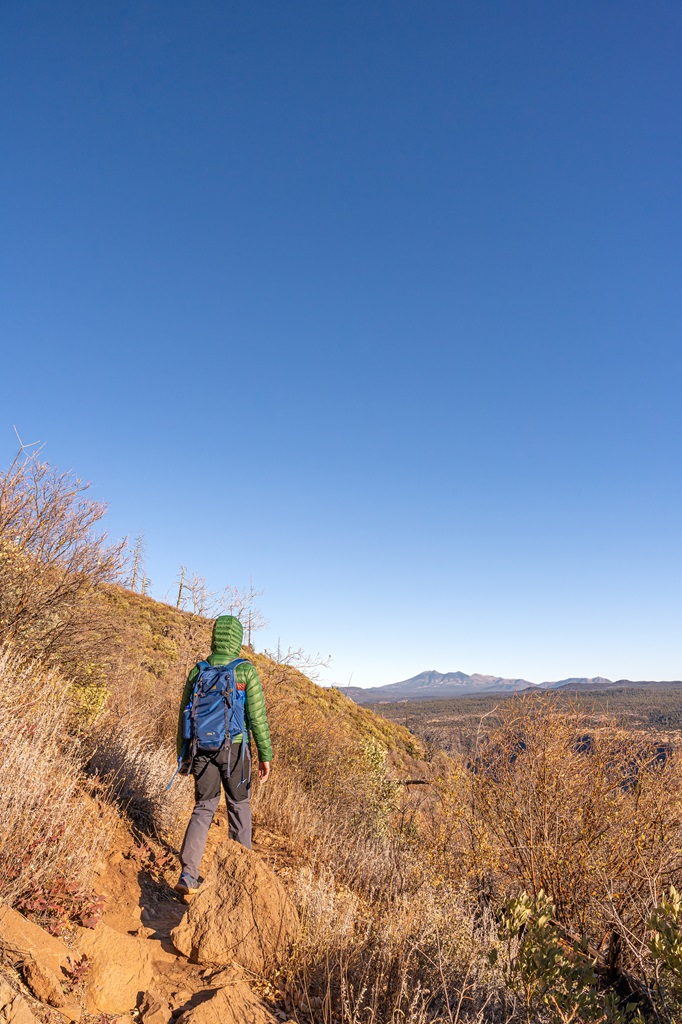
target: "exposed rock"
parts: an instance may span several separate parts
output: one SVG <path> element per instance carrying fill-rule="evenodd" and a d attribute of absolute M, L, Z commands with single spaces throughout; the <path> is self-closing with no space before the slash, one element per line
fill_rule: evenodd
<path fill-rule="evenodd" d="M 67 1000 L 59 980 L 55 974 L 41 963 L 34 960 L 28 960 L 25 964 L 23 970 L 26 983 L 35 997 L 42 1002 L 58 1008 L 67 1004 Z"/>
<path fill-rule="evenodd" d="M 39 1000 L 59 1009 L 64 1016 L 71 1020 L 77 1020 L 81 1017 L 79 1007 L 65 996 L 61 983 L 64 978 L 64 972 L 78 956 L 78 952 L 67 947 L 65 943 L 7 906 L 0 906 L 0 958 L 14 966 L 21 966 L 27 985 Z"/>
<path fill-rule="evenodd" d="M 171 993 L 171 1007 L 175 1012 L 191 1000 L 192 994 L 188 989 L 181 989 Z"/>
<path fill-rule="evenodd" d="M 0 979 L 0 1023 L 5 1024 L 38 1024 L 34 1016 L 23 997 L 18 993 L 5 981 Z"/>
<path fill-rule="evenodd" d="M 144 993 L 139 1009 L 140 1016 L 144 1024 L 169 1024 L 172 1014 L 169 1004 L 154 993 L 148 991 Z"/>
<path fill-rule="evenodd" d="M 62 968 L 67 968 L 72 960 L 78 956 L 63 941 L 51 935 L 43 929 L 7 906 L 0 905 L 0 958 L 13 965 L 27 965 L 30 961 L 59 980 L 62 976 Z"/>
<path fill-rule="evenodd" d="M 178 1019 L 177 1024 L 278 1024 L 276 1019 L 265 1006 L 262 1001 L 245 982 L 239 982 L 215 990 L 210 996 L 182 1014 Z"/>
<path fill-rule="evenodd" d="M 136 1008 L 139 997 L 150 987 L 152 980 L 152 969 L 151 956 L 147 943 L 137 938 L 116 932 L 101 921 L 94 930 L 78 928 L 76 939 L 79 950 L 88 957 L 91 966 L 87 976 L 86 1007 L 91 1013 L 120 1014 Z"/>
<path fill-rule="evenodd" d="M 76 1023 L 80 1022 L 82 1014 L 81 1008 L 79 1004 L 75 1002 L 68 1002 L 57 1009 L 57 1013 L 63 1017 L 67 1021 Z"/>
<path fill-rule="evenodd" d="M 243 970 L 233 964 L 230 968 L 215 971 L 205 972 L 208 978 L 210 976 L 210 984 L 216 988 L 221 988 L 244 983 L 247 980 Z"/>
<path fill-rule="evenodd" d="M 170 934 L 177 949 L 195 962 L 219 967 L 237 963 L 255 973 L 261 972 L 267 963 L 282 956 L 297 934 L 298 926 L 297 914 L 280 881 L 259 855 L 228 839 L 217 851 L 206 880 L 195 895 L 183 920 Z"/>

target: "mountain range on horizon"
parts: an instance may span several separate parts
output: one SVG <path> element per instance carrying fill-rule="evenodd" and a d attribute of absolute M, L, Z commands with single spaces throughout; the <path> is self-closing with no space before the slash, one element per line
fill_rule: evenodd
<path fill-rule="evenodd" d="M 625 679 L 613 681 L 605 677 L 571 677 L 566 679 L 536 683 L 520 678 L 509 678 L 475 673 L 470 675 L 461 671 L 442 673 L 435 670 L 426 670 L 411 678 L 394 683 L 373 687 L 351 686 L 339 689 L 357 703 L 364 704 L 368 703 L 457 697 L 464 696 L 497 694 L 502 695 L 531 690 L 584 689 L 603 689 L 618 686 L 637 686 L 682 685 L 680 680 L 661 681 L 647 680 L 634 681 Z"/>

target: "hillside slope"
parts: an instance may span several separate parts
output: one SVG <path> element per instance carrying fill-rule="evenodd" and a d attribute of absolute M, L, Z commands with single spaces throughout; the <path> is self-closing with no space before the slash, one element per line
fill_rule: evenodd
<path fill-rule="evenodd" d="M 102 682 L 107 692 L 107 705 L 115 714 L 137 718 L 146 712 L 149 716 L 148 725 L 156 737 L 170 740 L 174 734 L 180 696 L 189 668 L 210 651 L 210 639 L 213 620 L 189 613 L 121 587 L 109 587 L 96 599 L 104 603 L 112 634 L 105 678 Z M 244 646 L 242 656 L 251 660 L 257 668 L 265 690 L 271 727 L 276 740 L 280 738 L 280 749 L 275 741 L 275 762 L 290 745 L 290 737 L 302 738 L 322 725 L 334 744 L 345 742 L 361 745 L 373 742 L 381 744 L 395 765 L 412 771 L 414 759 L 424 756 L 423 747 L 408 730 L 360 706 L 337 689 L 319 686 L 289 664 L 280 664 L 263 654 Z"/>
<path fill-rule="evenodd" d="M 0 820 L 11 839 L 0 844 L 0 897 L 33 917 L 32 925 L 9 907 L 0 927 L 0 1013 L 27 1009 L 47 1022 L 45 999 L 73 1013 L 115 1014 L 141 1007 L 141 1021 L 160 1022 L 150 1008 L 160 1003 L 164 1022 L 182 1012 L 184 1024 L 204 1024 L 203 1005 L 225 1003 L 221 1021 L 242 1020 L 230 1008 L 238 994 L 248 1019 L 272 1023 L 274 1008 L 283 1015 L 289 996 L 268 981 L 276 965 L 264 963 L 257 979 L 239 972 L 224 978 L 211 959 L 198 965 L 173 948 L 171 932 L 183 919 L 186 908 L 172 889 L 179 870 L 177 851 L 192 805 L 192 780 L 179 777 L 169 794 L 165 789 L 173 768 L 178 704 L 188 668 L 209 650 L 212 622 L 119 587 L 107 586 L 90 596 L 103 625 L 100 664 L 76 664 L 75 682 L 9 652 L 0 663 L 0 749 L 30 766 L 31 785 L 7 771 L 0 787 Z M 261 877 L 260 898 L 265 907 L 277 885 L 299 908 L 315 872 L 338 878 L 339 891 L 352 880 L 359 894 L 389 871 L 383 838 L 407 789 L 397 788 L 400 780 L 425 771 L 421 745 L 406 729 L 361 708 L 337 691 L 320 687 L 296 670 L 246 648 L 241 652 L 257 666 L 265 690 L 275 754 L 272 778 L 254 791 L 254 853 L 249 878 Z M 211 828 L 201 871 L 208 878 L 218 853 L 228 841 L 225 809 L 221 807 Z M 62 982 L 40 957 L 56 941 L 37 924 L 67 938 L 72 947 L 57 944 L 71 964 Z M 18 684 L 41 697 L 38 713 L 14 694 Z M 13 935 L 28 930 L 31 948 L 18 946 Z M 43 828 L 53 852 L 33 839 Z M 351 897 L 360 923 L 360 895 Z M 248 900 L 255 899 L 255 881 L 248 889 Z M 22 966 L 27 956 L 37 968 Z"/>

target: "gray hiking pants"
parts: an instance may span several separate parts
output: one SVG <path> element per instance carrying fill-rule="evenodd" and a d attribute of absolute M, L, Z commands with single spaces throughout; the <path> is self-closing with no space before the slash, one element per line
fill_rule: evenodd
<path fill-rule="evenodd" d="M 242 761 L 242 742 L 215 753 L 198 751 L 191 770 L 195 781 L 195 805 L 185 835 L 180 853 L 182 869 L 194 878 L 199 878 L 199 868 L 206 844 L 209 828 L 219 804 L 221 784 L 225 791 L 227 808 L 229 837 L 250 849 L 252 836 L 252 818 L 250 802 L 251 774 L 251 756 L 248 744 Z"/>

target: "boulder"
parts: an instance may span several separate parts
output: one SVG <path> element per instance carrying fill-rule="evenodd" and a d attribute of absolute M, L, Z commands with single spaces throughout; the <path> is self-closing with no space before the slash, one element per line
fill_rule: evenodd
<path fill-rule="evenodd" d="M 279 1024 L 279 1022 L 265 1006 L 263 1002 L 244 981 L 215 989 L 210 996 L 182 1014 L 178 1019 L 177 1024 Z"/>
<path fill-rule="evenodd" d="M 0 978 L 0 1023 L 5 1024 L 39 1024 L 22 996 L 18 993 L 5 981 Z"/>
<path fill-rule="evenodd" d="M 0 958 L 13 965 L 25 964 L 29 961 L 35 962 L 58 978 L 62 977 L 62 968 L 67 968 L 73 960 L 78 958 L 77 953 L 69 948 L 61 939 L 55 937 L 8 906 L 0 905 Z"/>
<path fill-rule="evenodd" d="M 192 997 L 192 994 L 189 990 L 181 988 L 171 993 L 171 1000 L 170 1005 L 175 1014 L 190 1001 Z"/>
<path fill-rule="evenodd" d="M 64 972 L 78 956 L 77 951 L 71 949 L 61 940 L 55 937 L 8 906 L 1 905 L 0 910 L 0 958 L 14 966 L 21 966 L 28 986 L 38 999 L 54 1007 L 61 1008 L 67 1007 L 68 1001 L 63 991 L 61 983 L 65 976 Z"/>
<path fill-rule="evenodd" d="M 299 918 L 281 882 L 259 855 L 229 839 L 217 849 L 208 876 L 193 899 L 183 920 L 171 932 L 171 938 L 176 948 L 194 962 L 211 966 L 221 967 L 236 963 L 254 973 L 261 973 L 266 964 L 280 959 L 297 935 Z"/>
<path fill-rule="evenodd" d="M 35 997 L 41 1001 L 55 1007 L 62 1005 L 67 1001 L 58 978 L 54 974 L 39 963 L 30 960 L 25 963 L 23 972 L 26 983 Z"/>
<path fill-rule="evenodd" d="M 167 1024 L 171 1021 L 172 1015 L 171 1008 L 169 1004 L 154 993 L 148 991 L 144 993 L 139 1009 L 139 1013 L 143 1024 Z"/>
<path fill-rule="evenodd" d="M 81 953 L 87 956 L 90 963 L 90 969 L 87 974 L 86 1007 L 91 1013 L 122 1014 L 136 1008 L 139 999 L 152 983 L 152 968 L 151 955 L 146 943 L 135 937 L 119 933 L 100 921 L 94 929 L 77 928 L 76 942 Z"/>

